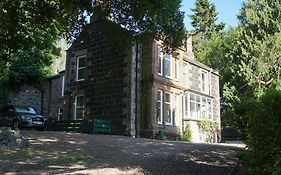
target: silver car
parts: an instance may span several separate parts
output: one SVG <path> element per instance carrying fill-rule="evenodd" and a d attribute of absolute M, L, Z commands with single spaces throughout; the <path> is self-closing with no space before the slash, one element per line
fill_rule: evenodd
<path fill-rule="evenodd" d="M 32 107 L 24 106 L 17 106 L 9 105 L 7 106 L 6 106 L 0 110 L 0 125 L 5 126 L 10 126 L 14 129 L 19 128 L 35 128 L 39 130 L 44 130 L 45 122 L 43 116 L 40 115 L 36 113 L 34 109 Z"/>

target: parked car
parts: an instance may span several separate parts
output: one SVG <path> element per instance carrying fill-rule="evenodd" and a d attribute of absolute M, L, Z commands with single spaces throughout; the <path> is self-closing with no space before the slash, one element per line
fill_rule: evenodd
<path fill-rule="evenodd" d="M 34 128 L 40 130 L 44 130 L 45 122 L 43 116 L 40 115 L 36 113 L 34 109 L 32 107 L 24 106 L 17 106 L 9 105 L 7 106 L 6 106 L 0 110 L 0 125 L 5 126 L 10 126 L 14 129 L 19 128 Z"/>

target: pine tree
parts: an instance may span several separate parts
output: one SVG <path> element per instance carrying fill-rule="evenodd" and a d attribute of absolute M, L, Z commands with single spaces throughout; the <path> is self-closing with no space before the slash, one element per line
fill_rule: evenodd
<path fill-rule="evenodd" d="M 214 32 L 218 32 L 224 29 L 224 23 L 222 23 L 216 24 L 218 12 L 217 14 L 214 4 L 210 3 L 209 0 L 197 0 L 195 4 L 195 8 L 193 9 L 192 10 L 193 14 L 189 16 L 191 18 L 192 22 L 193 23 L 191 23 L 194 28 L 195 33 L 197 34 L 199 33 L 205 35 L 203 36 L 209 38 Z"/>

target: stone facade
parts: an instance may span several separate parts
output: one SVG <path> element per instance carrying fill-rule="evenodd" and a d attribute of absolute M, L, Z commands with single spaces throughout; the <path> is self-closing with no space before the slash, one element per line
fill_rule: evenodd
<path fill-rule="evenodd" d="M 153 40 L 142 43 L 138 47 L 138 52 L 136 52 L 136 46 L 127 45 L 115 45 L 100 33 L 93 24 L 90 24 L 91 31 L 90 38 L 85 39 L 79 38 L 75 41 L 67 52 L 65 80 L 64 113 L 64 120 L 92 120 L 95 118 L 111 120 L 113 124 L 113 134 L 136 136 L 155 138 L 164 133 L 167 137 L 175 138 L 181 135 L 188 124 L 192 132 L 192 141 L 197 142 L 217 142 L 217 134 L 213 127 L 207 130 L 202 128 L 202 123 L 212 123 L 212 125 L 216 125 L 215 129 L 220 129 L 219 80 L 219 74 L 215 71 L 203 64 L 197 61 L 192 52 L 192 43 L 191 37 L 187 39 L 186 46 L 170 53 L 163 51 L 159 52 L 162 45 L 161 42 Z"/>
<path fill-rule="evenodd" d="M 155 138 L 161 133 L 165 133 L 168 137 L 174 138 L 182 134 L 188 124 L 192 132 L 192 142 L 217 142 L 217 132 L 220 128 L 219 85 L 219 76 L 218 72 L 197 61 L 191 52 L 191 48 L 179 49 L 174 53 L 167 54 L 163 51 L 161 42 L 154 41 L 149 44 L 145 44 L 143 51 L 142 66 L 143 71 L 141 80 L 142 94 L 141 98 L 143 103 L 141 103 L 143 110 L 141 111 L 142 127 L 142 136 L 146 137 Z M 216 127 L 203 130 L 202 127 L 202 123 L 206 123 L 211 124 Z M 187 39 L 187 47 L 192 46 L 191 39 Z"/>
<path fill-rule="evenodd" d="M 29 106 L 34 108 L 36 112 L 42 114 L 43 112 L 44 105 L 43 94 L 41 89 L 35 85 L 32 86 L 28 85 L 23 85 L 19 91 L 14 91 L 10 93 L 8 98 L 9 100 L 9 104 L 17 105 L 22 106 Z"/>
<path fill-rule="evenodd" d="M 131 102 L 133 101 L 132 94 L 134 92 L 131 87 L 134 73 L 132 67 L 132 49 L 127 49 L 125 53 L 118 46 L 114 45 L 97 31 L 95 26 L 92 24 L 89 26 L 91 29 L 90 39 L 79 39 L 74 43 L 72 45 L 67 52 L 66 63 L 66 74 L 64 119 L 69 120 L 93 120 L 94 118 L 111 120 L 113 127 L 113 134 L 129 135 L 133 135 L 133 129 L 135 121 L 131 118 L 134 106 Z"/>
<path fill-rule="evenodd" d="M 44 91 L 44 101 L 46 105 L 44 105 L 44 116 L 48 117 L 49 120 L 62 120 L 63 118 L 63 114 L 64 94 L 64 87 L 65 75 L 65 71 L 62 71 L 57 74 L 57 75 L 50 77 Z"/>
<path fill-rule="evenodd" d="M 9 97 L 9 104 L 23 106 L 29 106 L 34 108 L 36 112 L 46 117 L 50 120 L 55 120 L 62 119 L 63 112 L 64 94 L 64 89 L 63 85 L 64 79 L 64 71 L 61 71 L 60 73 L 54 76 L 50 77 L 45 85 L 45 87 L 41 88 L 37 85 L 26 85 L 22 86 L 20 90 L 16 91 L 10 92 Z M 61 114 L 59 117 L 59 113 Z"/>

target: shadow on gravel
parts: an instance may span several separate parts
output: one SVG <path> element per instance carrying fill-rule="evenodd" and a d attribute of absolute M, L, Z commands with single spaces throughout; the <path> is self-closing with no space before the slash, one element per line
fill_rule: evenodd
<path fill-rule="evenodd" d="M 57 132 L 41 132 L 29 131 L 24 133 L 29 139 L 30 145 L 28 149 L 12 151 L 6 151 L 0 154 L 0 174 L 10 173 L 11 174 L 105 174 L 122 174 L 126 175 L 133 174 L 137 174 L 170 175 L 174 174 L 197 175 L 211 174 L 222 175 L 228 174 L 235 165 L 237 160 L 234 156 L 236 152 L 240 148 L 206 144 L 197 144 L 169 141 L 163 141 L 147 139 L 134 139 L 129 137 L 115 136 L 93 135 Z"/>

